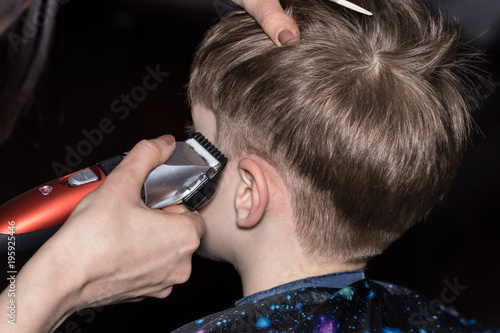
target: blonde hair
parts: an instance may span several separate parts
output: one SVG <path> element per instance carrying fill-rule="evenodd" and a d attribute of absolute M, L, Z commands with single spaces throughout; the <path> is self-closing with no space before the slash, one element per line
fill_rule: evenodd
<path fill-rule="evenodd" d="M 471 121 L 468 110 L 474 100 L 471 69 L 478 57 L 476 52 L 461 44 L 459 26 L 455 23 L 448 25 L 442 17 L 434 18 L 426 8 L 412 0 L 360 0 L 355 2 L 374 13 L 373 17 L 364 16 L 327 1 L 317 0 L 281 1 L 285 9 L 297 22 L 301 31 L 301 40 L 282 47 L 276 47 L 250 16 L 243 12 L 236 12 L 223 19 L 210 30 L 199 47 L 193 62 L 189 88 L 190 102 L 202 104 L 214 112 L 217 120 L 218 143 L 230 157 L 241 151 L 257 154 L 270 162 L 284 175 L 292 197 L 297 231 L 303 246 L 312 255 L 328 256 L 341 262 L 360 262 L 380 253 L 414 224 L 425 217 L 446 193 L 458 168 L 466 143 Z"/>

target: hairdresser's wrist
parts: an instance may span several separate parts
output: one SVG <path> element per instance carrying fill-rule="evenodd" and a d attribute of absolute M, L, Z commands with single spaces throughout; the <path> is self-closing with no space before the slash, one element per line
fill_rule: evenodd
<path fill-rule="evenodd" d="M 9 297 L 7 288 L 0 297 L 1 308 L 5 309 L 14 301 L 15 307 L 14 316 L 1 316 L 0 332 L 30 332 L 43 333 L 52 332 L 72 313 L 78 309 L 82 300 L 78 294 L 83 285 L 82 278 L 85 273 L 72 270 L 71 265 L 64 262 L 64 256 L 60 254 L 54 255 L 46 248 L 42 248 L 30 259 L 16 277 L 15 286 L 15 297 Z"/>

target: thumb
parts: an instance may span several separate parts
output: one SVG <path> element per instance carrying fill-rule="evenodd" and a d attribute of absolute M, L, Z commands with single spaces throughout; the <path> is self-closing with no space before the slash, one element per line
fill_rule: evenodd
<path fill-rule="evenodd" d="M 264 31 L 276 45 L 281 46 L 299 39 L 300 35 L 299 29 L 295 21 L 290 16 L 286 14 L 279 2 L 279 0 L 234 0 L 234 2 L 242 6 L 261 26 Z"/>
<path fill-rule="evenodd" d="M 148 140 L 143 140 L 136 145 L 127 155 L 124 159 L 106 178 L 103 183 L 106 187 L 114 190 L 129 198 L 135 198 L 140 191 L 143 184 L 148 175 L 153 169 L 167 160 L 173 152 L 175 148 L 175 141 L 174 136 L 166 135 L 156 139 Z"/>

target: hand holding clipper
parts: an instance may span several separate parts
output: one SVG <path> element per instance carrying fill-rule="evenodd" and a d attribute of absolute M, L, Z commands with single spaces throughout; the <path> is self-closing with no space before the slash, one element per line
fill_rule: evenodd
<path fill-rule="evenodd" d="M 122 160 L 126 154 L 122 154 L 103 161 L 92 166 L 44 184 L 20 195 L 0 207 L 0 254 L 6 254 L 8 241 L 15 237 L 16 251 L 20 253 L 37 249 L 49 238 L 53 235 L 66 220 L 76 205 L 85 195 L 98 187 L 104 179 Z M 215 192 L 219 178 L 227 160 L 223 154 L 199 133 L 184 142 L 177 142 L 175 151 L 167 161 L 152 171 L 147 178 L 142 188 L 142 198 L 147 205 L 152 208 L 160 208 L 171 205 L 182 203 L 191 211 L 197 210 L 211 198 Z"/>

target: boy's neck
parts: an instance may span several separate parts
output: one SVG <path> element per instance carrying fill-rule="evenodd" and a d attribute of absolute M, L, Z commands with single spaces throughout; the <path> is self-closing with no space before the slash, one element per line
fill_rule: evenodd
<path fill-rule="evenodd" d="M 248 270 L 248 273 L 241 272 L 240 274 L 242 279 L 243 289 L 243 296 L 247 296 L 252 294 L 294 281 L 310 277 L 327 274 L 358 270 L 364 268 L 365 264 L 351 265 L 341 265 L 337 264 L 325 265 L 321 265 L 313 267 L 309 266 L 291 263 L 291 265 L 279 265 L 276 263 L 270 267 L 263 267 Z"/>
<path fill-rule="evenodd" d="M 275 242 L 267 241 L 259 242 L 259 245 L 254 247 L 250 252 L 244 251 L 246 257 L 242 260 L 238 260 L 235 264 L 236 268 L 241 276 L 243 288 L 243 297 L 284 284 L 309 277 L 327 274 L 363 269 L 367 263 L 351 264 L 338 263 L 324 258 L 319 258 L 306 255 L 301 247 L 291 239 L 285 242 L 276 238 Z M 265 244 L 271 244 L 267 249 Z"/>

